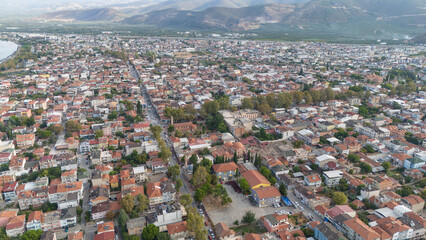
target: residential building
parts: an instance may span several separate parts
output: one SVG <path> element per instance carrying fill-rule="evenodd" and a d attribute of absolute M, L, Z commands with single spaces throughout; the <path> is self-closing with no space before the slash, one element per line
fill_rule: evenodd
<path fill-rule="evenodd" d="M 214 172 L 218 178 L 218 179 L 225 180 L 235 177 L 235 174 L 236 176 L 238 170 L 238 166 L 233 162 L 227 162 L 229 163 L 214 164 L 212 167 Z"/>
<path fill-rule="evenodd" d="M 334 186 L 338 185 L 343 176 L 343 172 L 339 170 L 336 170 L 332 171 L 327 171 L 323 172 L 323 175 L 325 179 L 325 184 L 328 186 Z"/>
<path fill-rule="evenodd" d="M 264 187 L 256 188 L 252 189 L 252 196 L 255 202 L 257 203 L 258 207 L 272 206 L 274 204 L 279 203 L 281 199 L 281 195 L 278 189 L 274 186 L 268 186 Z"/>

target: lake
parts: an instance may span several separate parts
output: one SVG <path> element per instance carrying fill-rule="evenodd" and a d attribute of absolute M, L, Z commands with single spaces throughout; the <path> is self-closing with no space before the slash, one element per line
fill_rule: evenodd
<path fill-rule="evenodd" d="M 9 57 L 12 54 L 17 50 L 18 46 L 16 43 L 7 41 L 0 41 L 0 64 L 5 58 Z"/>

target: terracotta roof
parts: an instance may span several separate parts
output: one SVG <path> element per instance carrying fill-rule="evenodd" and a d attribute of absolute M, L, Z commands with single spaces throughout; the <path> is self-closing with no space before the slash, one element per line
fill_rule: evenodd
<path fill-rule="evenodd" d="M 313 183 L 316 182 L 321 182 L 321 177 L 320 179 L 319 175 L 315 174 L 306 176 L 308 178 L 309 182 Z"/>
<path fill-rule="evenodd" d="M 153 198 L 162 196 L 161 190 L 161 186 L 159 182 L 156 182 L 154 183 L 151 182 L 147 184 L 147 194 L 148 198 Z"/>
<path fill-rule="evenodd" d="M 187 222 L 185 221 L 183 221 L 181 222 L 169 224 L 167 226 L 168 234 L 170 235 L 178 233 L 185 232 L 187 231 L 187 226 L 186 228 Z"/>
<path fill-rule="evenodd" d="M 380 238 L 380 235 L 359 219 L 360 218 L 355 217 L 344 222 L 345 226 L 346 225 L 363 238 L 363 239 L 368 240 L 372 240 Z"/>
<path fill-rule="evenodd" d="M 131 179 L 125 179 L 121 181 L 121 185 L 123 186 L 126 185 L 130 185 L 135 184 L 135 179 L 133 178 L 129 178 Z"/>
<path fill-rule="evenodd" d="M 379 226 L 375 226 L 371 228 L 378 233 L 380 235 L 380 239 L 392 239 L 392 236 Z"/>
<path fill-rule="evenodd" d="M 114 224 L 111 220 L 110 222 L 105 222 L 97 225 L 97 230 L 98 234 L 101 233 L 105 232 L 114 231 Z"/>
<path fill-rule="evenodd" d="M 118 183 L 119 181 L 118 175 L 110 175 L 109 180 L 110 184 L 113 183 Z"/>
<path fill-rule="evenodd" d="M 403 232 L 409 230 L 410 228 L 409 226 L 405 225 L 399 220 L 393 217 L 384 217 L 386 218 L 379 219 L 376 221 L 379 226 L 380 226 L 387 232 L 391 235 L 393 236 L 395 234 L 399 232 Z"/>
<path fill-rule="evenodd" d="M 25 215 L 18 215 L 20 216 L 16 216 L 11 219 L 6 226 L 6 230 L 8 230 L 22 227 L 24 225 L 25 221 Z"/>
<path fill-rule="evenodd" d="M 81 232 L 73 233 L 69 234 L 68 236 L 68 240 L 83 240 L 83 231 L 79 231 Z"/>
<path fill-rule="evenodd" d="M 414 195 L 410 195 L 402 198 L 403 200 L 407 202 L 411 205 L 412 205 L 412 206 L 417 204 L 424 203 L 424 201 L 420 196 L 416 195 L 412 194 Z"/>
<path fill-rule="evenodd" d="M 17 216 L 18 210 L 6 210 L 1 212 L 0 213 L 0 218 L 12 218 L 16 216 Z"/>
<path fill-rule="evenodd" d="M 235 235 L 235 234 L 234 230 L 230 230 L 228 226 L 224 223 L 221 222 L 217 224 L 216 223 L 215 227 L 217 235 L 222 238 L 229 236 Z"/>
<path fill-rule="evenodd" d="M 251 187 L 253 187 L 260 184 L 266 184 L 270 185 L 270 183 L 259 171 L 255 170 L 250 170 L 243 173 L 242 174 L 242 175 L 247 181 Z"/>
<path fill-rule="evenodd" d="M 28 218 L 29 223 L 30 222 L 34 220 L 38 220 L 41 221 L 43 213 L 40 211 L 33 211 L 35 212 L 31 212 Z"/>
<path fill-rule="evenodd" d="M 267 186 L 269 187 L 265 187 L 253 189 L 254 193 L 255 191 L 259 198 L 260 199 L 265 199 L 275 197 L 280 197 L 281 195 L 279 191 L 276 187 L 272 186 Z"/>
<path fill-rule="evenodd" d="M 229 162 L 227 163 L 215 164 L 212 166 L 215 173 L 223 172 L 234 171 L 239 168 L 238 167 L 235 163 L 236 162 Z"/>
<path fill-rule="evenodd" d="M 113 232 L 103 232 L 105 233 L 97 234 L 94 236 L 94 240 L 114 240 L 115 238 L 115 233 Z"/>
<path fill-rule="evenodd" d="M 246 234 L 244 237 L 244 240 L 261 240 L 261 239 L 260 235 L 252 233 L 248 233 L 250 234 Z"/>
<path fill-rule="evenodd" d="M 316 206 L 315 209 L 317 211 L 323 215 L 325 214 L 325 213 L 328 209 L 328 208 L 322 205 L 318 205 L 320 206 Z"/>
<path fill-rule="evenodd" d="M 326 211 L 326 213 L 329 217 L 333 218 L 337 216 L 342 214 L 347 213 L 355 212 L 354 210 L 347 205 L 338 205 Z"/>

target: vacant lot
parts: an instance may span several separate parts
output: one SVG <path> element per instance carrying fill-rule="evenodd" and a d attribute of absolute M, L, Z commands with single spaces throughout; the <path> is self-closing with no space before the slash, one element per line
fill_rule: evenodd
<path fill-rule="evenodd" d="M 224 185 L 229 195 L 233 201 L 229 207 L 222 209 L 212 210 L 208 210 L 209 215 L 214 224 L 221 222 L 223 222 L 227 224 L 231 227 L 236 220 L 241 221 L 243 216 L 246 211 L 250 210 L 256 214 L 256 218 L 270 214 L 273 214 L 275 211 L 283 209 L 287 211 L 294 211 L 294 208 L 290 207 L 282 207 L 278 208 L 268 207 L 260 208 L 252 205 L 249 200 L 248 196 L 245 196 L 241 194 L 236 193 L 230 185 Z"/>

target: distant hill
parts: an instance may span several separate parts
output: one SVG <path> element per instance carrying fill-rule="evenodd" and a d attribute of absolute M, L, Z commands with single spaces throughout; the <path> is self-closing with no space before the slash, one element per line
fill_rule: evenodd
<path fill-rule="evenodd" d="M 423 34 L 412 39 L 411 42 L 413 43 L 417 43 L 426 44 L 426 33 L 424 34 Z"/>
<path fill-rule="evenodd" d="M 397 18 L 401 16 L 408 16 L 423 15 L 423 20 L 426 20 L 426 1 L 422 0 L 341 0 L 311 0 L 293 14 L 286 21 L 290 23 L 304 23 L 308 22 L 312 23 L 325 22 L 329 23 L 347 21 L 350 19 L 370 19 L 368 18 L 378 19 Z"/>
<path fill-rule="evenodd" d="M 196 29 L 213 29 L 236 30 L 246 30 L 256 28 L 258 28 L 260 24 L 269 23 L 278 23 L 282 21 L 284 17 L 294 12 L 295 8 L 295 5 L 278 4 L 269 4 L 271 5 L 266 5 L 238 8 L 231 8 L 215 7 L 200 11 L 190 11 L 171 9 L 160 10 L 134 16 L 123 20 L 122 23 L 131 24 L 140 24 L 140 23 L 165 27 L 189 28 Z"/>
<path fill-rule="evenodd" d="M 45 14 L 40 17 L 46 19 L 66 20 L 83 21 L 118 21 L 124 19 L 126 15 L 119 11 L 109 8 L 95 8 L 97 9 L 77 10 L 67 10 L 54 12 Z"/>
<path fill-rule="evenodd" d="M 167 0 L 159 3 L 146 8 L 142 9 L 144 12 L 174 8 L 180 10 L 188 10 L 201 11 L 206 9 L 215 7 L 234 8 L 251 7 L 249 6 L 264 5 L 273 3 L 288 4 L 303 4 L 310 1 L 308 0 Z"/>
<path fill-rule="evenodd" d="M 112 5 L 108 8 L 100 8 L 84 10 L 62 11 L 45 14 L 43 17 L 47 19 L 70 19 L 78 21 L 112 21 L 127 25 L 148 25 L 162 28 L 186 30 L 198 30 L 251 31 L 268 37 L 275 38 L 285 35 L 294 34 L 304 39 L 308 33 L 310 39 L 322 39 L 326 34 L 328 38 L 335 36 L 346 38 L 355 37 L 362 40 L 392 39 L 407 40 L 424 33 L 426 21 L 426 0 L 420 0 L 157 0 L 139 0 Z"/>
<path fill-rule="evenodd" d="M 165 27 L 176 27 L 200 29 L 217 27 L 223 29 L 228 29 L 232 30 L 243 29 L 242 25 L 249 25 L 253 26 L 265 23 L 278 21 L 285 24 L 298 25 L 305 25 L 323 23 L 329 24 L 331 23 L 350 22 L 355 20 L 372 21 L 391 21 L 401 18 L 411 18 L 403 20 L 413 24 L 419 23 L 423 25 L 426 20 L 426 1 L 416 0 L 312 0 L 304 4 L 271 4 L 237 8 L 213 7 L 200 11 L 179 10 L 186 6 L 190 2 L 194 2 L 194 0 L 170 0 L 161 5 L 166 6 L 174 6 L 174 9 L 165 9 L 136 15 L 124 20 L 123 23 L 134 24 L 150 24 Z M 237 0 L 220 0 L 215 2 L 216 6 L 222 4 L 239 6 L 244 4 Z M 210 0 L 204 0 L 195 2 L 199 3 L 194 5 L 193 8 L 204 8 L 206 4 L 212 4 Z M 254 2 L 246 1 L 246 5 Z M 260 0 L 256 2 L 267 2 Z"/>

